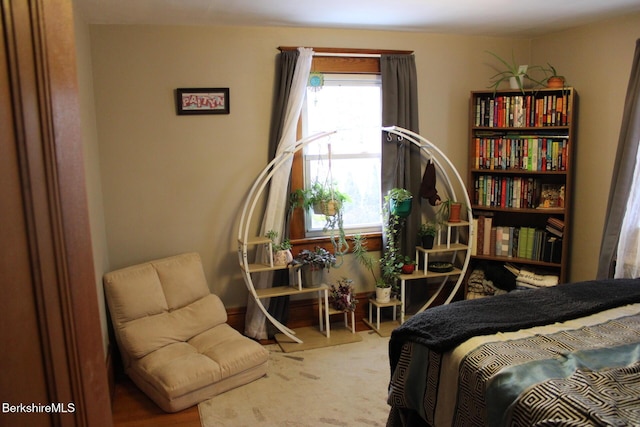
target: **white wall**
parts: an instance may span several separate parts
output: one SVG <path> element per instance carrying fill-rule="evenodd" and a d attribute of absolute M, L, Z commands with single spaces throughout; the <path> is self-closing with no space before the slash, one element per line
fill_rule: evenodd
<path fill-rule="evenodd" d="M 494 70 L 486 64 L 495 62 L 484 52 L 488 49 L 508 58 L 513 50 L 519 63 L 554 63 L 580 94 L 580 113 L 578 133 L 574 248 L 571 280 L 593 278 L 625 89 L 640 15 L 623 18 L 529 41 L 525 40 L 418 33 L 287 28 L 119 26 L 90 26 L 99 155 L 100 168 L 109 265 L 111 269 L 184 251 L 198 251 L 203 256 L 205 271 L 213 289 L 229 307 L 246 305 L 246 292 L 237 264 L 235 239 L 239 209 L 246 191 L 267 162 L 267 142 L 277 46 L 323 46 L 415 50 L 418 71 L 421 134 L 438 145 L 467 177 L 468 101 L 470 90 L 485 89 Z M 179 87 L 229 87 L 231 92 L 231 115 L 220 116 L 176 116 L 173 90 Z M 614 82 L 600 82 L 605 65 L 613 65 Z M 360 276 L 352 260 L 346 261 L 347 269 L 331 273 Z M 374 289 L 371 283 L 357 283 L 357 290 Z"/>
<path fill-rule="evenodd" d="M 512 40 L 395 32 L 348 31 L 281 28 L 112 26 L 91 26 L 91 40 L 102 181 L 109 254 L 112 269 L 142 261 L 186 251 L 196 251 L 201 254 L 212 289 L 229 307 L 246 305 L 246 292 L 237 263 L 236 246 L 237 221 L 243 198 L 256 176 L 267 163 L 267 148 L 276 48 L 281 45 L 327 46 L 415 50 L 418 67 L 421 134 L 440 146 L 466 177 L 468 96 L 470 90 L 485 87 L 494 70 L 483 63 L 490 59 L 483 51 L 489 49 L 510 54 Z M 231 114 L 212 116 L 176 116 L 173 90 L 179 87 L 230 87 Z M 526 59 L 529 49 L 527 43 L 518 46 L 517 55 Z M 356 290 L 373 290 L 373 283 L 358 282 Z M 346 269 L 331 272 L 336 275 L 359 274 Z"/>
<path fill-rule="evenodd" d="M 552 63 L 559 72 L 566 75 L 568 84 L 575 87 L 579 96 L 578 127 L 576 151 L 576 163 L 573 224 L 574 230 L 571 244 L 572 252 L 569 277 L 574 281 L 593 279 L 597 272 L 597 265 L 611 179 L 618 141 L 626 93 L 636 41 L 640 36 L 640 15 L 636 14 L 579 28 L 538 39 L 532 41 L 532 62 L 540 64 Z"/>

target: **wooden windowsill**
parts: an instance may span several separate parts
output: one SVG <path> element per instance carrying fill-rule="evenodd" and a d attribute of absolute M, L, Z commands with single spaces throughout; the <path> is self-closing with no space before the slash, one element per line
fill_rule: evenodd
<path fill-rule="evenodd" d="M 334 250 L 332 243 L 328 237 L 318 237 L 316 238 L 311 238 L 291 239 L 291 241 L 293 248 L 292 252 L 295 258 L 300 251 L 305 249 L 312 250 L 319 246 L 331 252 Z M 366 238 L 368 251 L 377 251 L 382 249 L 382 233 L 370 233 L 361 235 Z M 347 235 L 347 242 L 349 245 L 349 252 L 352 252 L 352 241 L 353 235 Z"/>

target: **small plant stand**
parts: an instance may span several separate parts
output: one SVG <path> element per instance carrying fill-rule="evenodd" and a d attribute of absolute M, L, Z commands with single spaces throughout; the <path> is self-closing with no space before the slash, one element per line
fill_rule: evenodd
<path fill-rule="evenodd" d="M 379 334 L 381 335 L 381 308 L 392 307 L 393 309 L 393 321 L 397 320 L 397 307 L 401 306 L 402 302 L 396 298 L 392 298 L 389 302 L 383 303 L 379 302 L 374 298 L 369 298 L 369 316 L 368 320 L 363 318 L 364 323 L 365 323 Z M 374 306 L 376 313 L 375 324 L 373 318 Z"/>
<path fill-rule="evenodd" d="M 355 316 L 354 311 L 341 311 L 335 309 L 329 305 L 325 305 L 323 299 L 320 299 L 320 305 L 321 303 L 320 311 L 321 311 L 319 328 L 322 333 L 324 329 L 323 322 L 323 318 L 327 319 L 326 322 L 326 334 L 327 338 L 330 338 L 330 321 L 329 319 L 331 315 L 342 314 L 344 315 L 344 323 L 346 328 L 351 330 L 352 333 L 355 334 Z M 349 316 L 351 323 L 349 326 Z"/>

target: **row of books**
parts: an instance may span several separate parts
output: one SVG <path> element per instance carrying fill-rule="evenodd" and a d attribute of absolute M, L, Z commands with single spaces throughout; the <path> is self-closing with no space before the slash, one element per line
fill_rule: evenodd
<path fill-rule="evenodd" d="M 472 195 L 472 203 L 478 206 L 523 209 L 530 209 L 565 208 L 565 185 L 557 184 L 542 183 L 541 178 L 513 176 L 477 175 L 474 180 L 474 191 Z"/>
<path fill-rule="evenodd" d="M 516 135 L 490 135 L 477 135 L 474 139 L 474 149 L 473 160 L 475 169 L 503 170 L 516 169 L 531 171 L 562 171 L 567 170 L 567 141 L 566 136 L 551 136 L 547 137 Z"/>
<path fill-rule="evenodd" d="M 551 126 L 568 126 L 570 116 L 568 98 L 570 93 L 566 92 L 555 94 L 546 94 L 538 92 L 533 94 L 519 95 L 480 96 L 476 97 L 474 106 L 475 120 L 474 125 L 480 127 L 528 127 Z"/>
<path fill-rule="evenodd" d="M 502 176 L 480 175 L 475 177 L 474 182 L 474 190 L 472 204 L 480 206 L 510 208 L 526 208 L 531 209 L 539 207 L 542 191 L 545 184 L 542 184 L 540 178 L 531 178 L 516 176 Z"/>
<path fill-rule="evenodd" d="M 473 219 L 474 232 L 471 248 L 471 256 L 483 255 L 510 258 L 518 258 L 560 264 L 562 255 L 562 238 L 554 235 L 546 230 L 529 227 L 497 226 L 492 223 L 493 219 L 491 216 L 480 216 Z"/>

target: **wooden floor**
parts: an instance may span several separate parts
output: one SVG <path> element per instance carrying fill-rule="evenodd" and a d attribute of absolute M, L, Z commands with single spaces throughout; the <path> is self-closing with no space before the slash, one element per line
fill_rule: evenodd
<path fill-rule="evenodd" d="M 123 375 L 118 375 L 115 382 L 115 391 L 112 406 L 114 427 L 130 427 L 149 426 L 160 427 L 169 426 L 192 427 L 201 427 L 197 405 L 176 413 L 167 413 L 163 411 L 152 401 L 136 387 L 134 383 L 127 377 Z"/>

